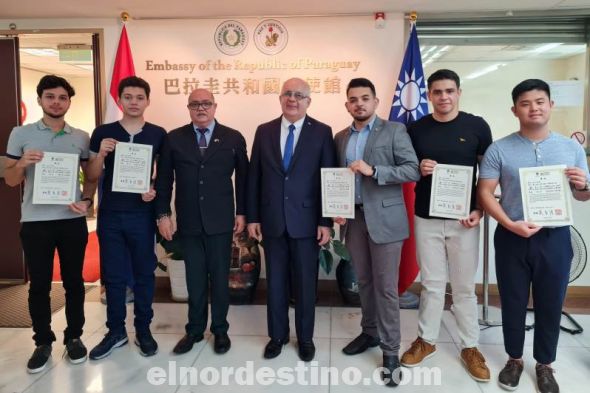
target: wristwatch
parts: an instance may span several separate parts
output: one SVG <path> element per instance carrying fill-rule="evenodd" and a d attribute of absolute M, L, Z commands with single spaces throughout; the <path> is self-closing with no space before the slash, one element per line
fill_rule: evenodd
<path fill-rule="evenodd" d="M 585 187 L 582 189 L 578 189 L 576 188 L 577 191 L 586 192 L 590 190 L 590 181 L 587 180 L 585 184 Z"/>

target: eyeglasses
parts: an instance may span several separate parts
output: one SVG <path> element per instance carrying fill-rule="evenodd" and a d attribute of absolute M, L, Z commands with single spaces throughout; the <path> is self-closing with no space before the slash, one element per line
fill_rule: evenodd
<path fill-rule="evenodd" d="M 281 97 L 286 98 L 295 98 L 296 101 L 300 101 L 304 99 L 310 97 L 300 92 L 286 91 L 285 92 L 281 94 Z"/>
<path fill-rule="evenodd" d="M 212 107 L 214 103 L 210 101 L 199 102 L 197 101 L 192 101 L 194 102 L 190 102 L 187 106 L 190 110 L 197 110 L 200 108 L 204 109 L 202 110 L 207 110 L 211 108 Z"/>

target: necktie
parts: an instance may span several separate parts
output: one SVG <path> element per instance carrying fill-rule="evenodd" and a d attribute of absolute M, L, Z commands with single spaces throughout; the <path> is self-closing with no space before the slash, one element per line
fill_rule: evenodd
<path fill-rule="evenodd" d="M 293 155 L 294 135 L 295 126 L 291 123 L 288 128 L 289 132 L 287 138 L 284 151 L 283 160 L 283 167 L 286 172 L 289 167 L 289 166 L 291 159 Z"/>
<path fill-rule="evenodd" d="M 207 147 L 207 143 L 206 139 L 205 134 L 208 130 L 208 128 L 198 128 L 197 130 L 200 135 L 199 134 L 199 139 L 198 143 L 200 148 L 205 148 Z"/>

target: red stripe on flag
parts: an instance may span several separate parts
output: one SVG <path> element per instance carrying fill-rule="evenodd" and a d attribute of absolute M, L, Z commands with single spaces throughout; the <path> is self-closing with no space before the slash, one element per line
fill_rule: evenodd
<path fill-rule="evenodd" d="M 415 183 L 403 183 L 403 194 L 405 202 L 408 219 L 410 233 L 409 238 L 405 240 L 402 249 L 401 260 L 399 270 L 398 292 L 401 294 L 406 291 L 415 280 L 419 271 L 419 268 L 417 262 L 416 245 L 414 233 L 415 191 L 414 193 Z"/>
<path fill-rule="evenodd" d="M 133 60 L 130 46 L 125 26 L 123 26 L 115 59 L 111 81 L 110 90 L 110 94 L 116 103 L 118 99 L 118 86 L 121 80 L 127 77 L 135 75 Z"/>

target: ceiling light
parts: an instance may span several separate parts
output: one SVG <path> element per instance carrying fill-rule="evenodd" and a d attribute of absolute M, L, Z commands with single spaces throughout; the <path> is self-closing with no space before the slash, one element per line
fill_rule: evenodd
<path fill-rule="evenodd" d="M 466 80 L 470 80 L 475 79 L 489 73 L 493 72 L 506 65 L 505 63 L 498 63 L 491 65 L 474 72 L 468 75 L 464 78 Z"/>
<path fill-rule="evenodd" d="M 72 64 L 73 66 L 86 70 L 93 71 L 94 69 L 94 68 L 93 64 Z"/>
<path fill-rule="evenodd" d="M 537 54 L 541 53 L 546 52 L 563 44 L 561 43 L 548 43 L 550 44 L 545 44 L 538 47 L 530 51 L 530 53 L 534 53 Z"/>
<path fill-rule="evenodd" d="M 56 49 L 50 48 L 20 48 L 20 51 L 27 54 L 35 56 L 44 57 L 57 57 L 59 53 Z"/>

